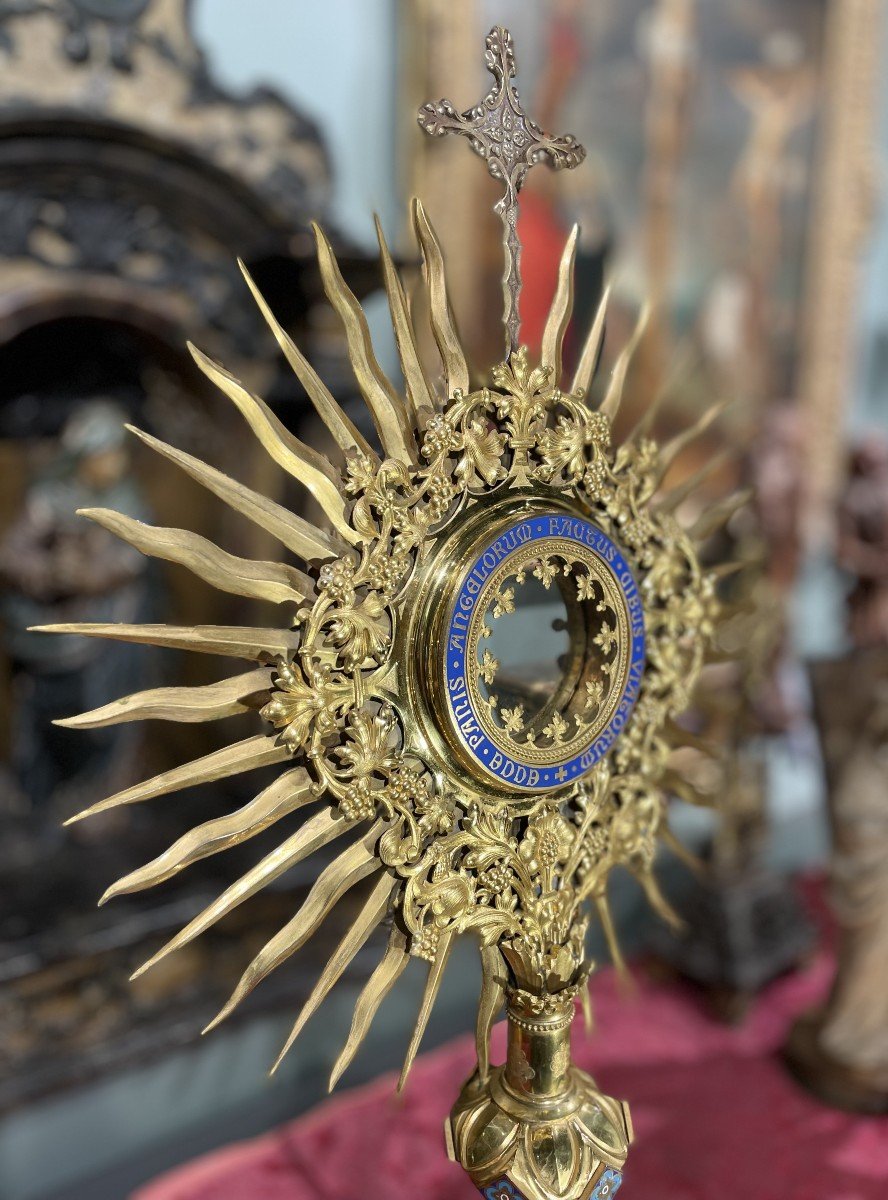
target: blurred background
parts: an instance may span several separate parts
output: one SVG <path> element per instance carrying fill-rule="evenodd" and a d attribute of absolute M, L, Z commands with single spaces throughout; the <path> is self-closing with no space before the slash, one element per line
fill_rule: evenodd
<path fill-rule="evenodd" d="M 465 109 L 488 90 L 481 49 L 490 25 L 506 21 L 515 37 L 523 102 L 544 128 L 578 135 L 588 162 L 572 173 L 534 172 L 522 196 L 523 340 L 537 348 L 564 239 L 573 221 L 581 223 L 575 310 L 579 335 L 592 319 L 606 278 L 614 284 L 605 366 L 630 332 L 645 297 L 655 305 L 627 387 L 626 429 L 658 401 L 657 432 L 671 437 L 724 397 L 737 402 L 673 467 L 676 485 L 703 469 L 711 504 L 737 483 L 753 487 L 753 501 L 712 536 L 712 559 L 740 558 L 719 637 L 726 663 L 707 675 L 693 718 L 698 732 L 723 747 L 726 767 L 675 783 L 675 828 L 711 860 L 705 883 L 671 859 L 662 865 L 668 890 L 691 924 L 685 939 L 665 937 L 628 879 L 613 884 L 623 941 L 667 978 L 690 978 L 722 1021 L 741 1023 L 758 990 L 816 953 L 830 855 L 839 854 L 838 922 L 857 931 L 841 953 L 860 995 L 832 998 L 834 1018 L 870 1037 L 832 1036 L 830 1058 L 809 1029 L 786 1053 L 810 1087 L 843 1062 L 888 1110 L 888 1008 L 868 1009 L 867 995 L 888 993 L 888 816 L 885 761 L 888 600 L 888 226 L 883 184 L 888 132 L 888 30 L 880 0 L 555 0 L 521 7 L 482 0 L 332 0 L 323 6 L 283 0 L 0 0 L 0 1195 L 6 1200 L 116 1200 L 176 1164 L 304 1113 L 321 1099 L 365 966 L 361 957 L 272 1083 L 264 1075 L 325 957 L 312 944 L 207 1041 L 198 1037 L 255 949 L 285 920 L 319 868 L 313 859 L 205 938 L 131 985 L 129 973 L 259 854 L 255 842 L 199 864 L 157 892 L 96 909 L 98 895 L 200 820 L 247 802 L 258 782 L 239 777 L 63 830 L 64 819 L 93 801 L 250 732 L 250 727 L 150 723 L 80 732 L 50 724 L 144 687 L 218 679 L 213 657 L 25 634 L 30 624 L 74 620 L 262 624 L 249 602 L 220 595 L 176 567 L 145 560 L 73 513 L 98 504 L 164 525 L 189 527 L 250 558 L 278 552 L 184 474 L 124 432 L 129 421 L 286 504 L 302 502 L 190 362 L 187 339 L 227 365 L 308 442 L 317 437 L 304 395 L 279 354 L 236 268 L 241 256 L 276 314 L 356 421 L 363 420 L 341 333 L 321 299 L 308 222 L 317 218 L 328 231 L 350 285 L 366 305 L 382 365 L 396 372 L 371 216 L 376 211 L 409 276 L 416 258 L 407 233 L 407 198 L 420 195 L 444 243 L 458 318 L 479 377 L 502 355 L 498 189 L 461 139 L 425 139 L 413 119 L 418 103 L 445 95 Z M 398 1064 L 423 981 L 409 971 L 349 1079 L 363 1082 Z M 464 947 L 464 969 L 451 972 L 429 1030 L 428 1047 L 472 1026 L 475 954 Z M 723 810 L 719 825 L 694 803 L 703 795 Z"/>

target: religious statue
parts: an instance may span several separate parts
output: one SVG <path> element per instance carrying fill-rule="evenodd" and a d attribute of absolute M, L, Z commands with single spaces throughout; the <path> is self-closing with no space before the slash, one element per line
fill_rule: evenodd
<path fill-rule="evenodd" d="M 696 31 L 696 0 L 659 0 L 644 15 L 641 40 L 649 71 L 649 85 L 645 111 L 646 141 L 642 234 L 647 292 L 652 314 L 650 325 L 642 350 L 642 376 L 650 390 L 661 385 L 672 349 L 669 323 L 670 285 L 673 278 L 677 225 L 677 209 L 683 157 L 686 151 L 689 122 L 689 104 L 697 56 Z"/>
<path fill-rule="evenodd" d="M 783 243 L 783 206 L 787 189 L 794 177 L 790 161 L 790 138 L 813 114 L 816 95 L 814 70 L 805 57 L 801 40 L 786 31 L 772 33 L 763 43 L 763 63 L 733 70 L 730 83 L 735 96 L 751 116 L 746 146 L 737 164 L 730 186 L 745 220 L 748 240 L 745 258 L 748 265 L 749 296 L 745 314 L 747 329 L 747 394 L 760 405 L 772 399 L 778 387 L 773 341 L 776 327 L 782 324 L 777 283 Z"/>
<path fill-rule="evenodd" d="M 97 730 L 86 745 L 75 746 L 70 735 L 58 735 L 49 721 L 109 701 L 143 672 L 138 651 L 126 646 L 108 646 L 72 636 L 48 642 L 26 632 L 33 624 L 101 615 L 106 620 L 130 621 L 146 617 L 146 561 L 133 548 L 75 516 L 76 509 L 108 503 L 135 519 L 147 513 L 130 473 L 130 453 L 125 443 L 124 410 L 108 399 L 94 399 L 77 406 L 62 430 L 58 460 L 29 486 L 21 512 L 0 543 L 3 636 L 12 665 L 12 785 L 32 815 L 36 835 L 52 838 L 58 825 L 47 810 L 51 805 L 71 813 L 81 806 L 87 792 L 120 784 L 129 759 L 133 735 L 128 729 Z"/>
<path fill-rule="evenodd" d="M 888 1113 L 888 990 L 884 985 L 888 956 L 888 441 L 873 432 L 853 453 L 847 487 L 839 511 L 838 561 L 854 581 L 848 597 L 849 627 L 854 649 L 843 659 L 815 663 L 812 669 L 816 715 L 821 729 L 833 840 L 831 901 L 839 929 L 838 963 L 832 989 L 823 1009 L 803 1016 L 793 1029 L 786 1051 L 790 1066 L 803 1083 L 829 1103 L 869 1113 Z"/>
<path fill-rule="evenodd" d="M 738 68 L 732 73 L 731 84 L 737 98 L 749 112 L 751 120 L 746 149 L 737 166 L 732 185 L 742 206 L 749 213 L 749 225 L 768 247 L 779 245 L 780 198 L 786 183 L 785 156 L 788 141 L 793 133 L 813 111 L 815 95 L 815 76 L 811 64 L 804 59 L 803 48 L 791 33 L 781 32 L 770 36 L 763 47 L 765 61 L 759 65 Z"/>
<path fill-rule="evenodd" d="M 147 554 L 178 562 L 222 590 L 279 604 L 280 618 L 269 628 L 96 623 L 54 625 L 50 631 L 188 649 L 247 660 L 255 665 L 215 685 L 138 692 L 117 702 L 120 719 L 209 720 L 243 710 L 256 712 L 257 733 L 93 804 L 78 819 L 263 766 L 279 765 L 280 774 L 243 809 L 208 821 L 108 889 L 106 898 L 152 887 L 202 858 L 241 843 L 301 809 L 312 813 L 146 963 L 145 971 L 320 848 L 342 841 L 295 915 L 256 955 L 212 1026 L 223 1020 L 268 974 L 303 945 L 347 892 L 362 883 L 365 897 L 296 1020 L 282 1057 L 374 930 L 386 930 L 386 948 L 360 995 L 331 1084 L 348 1068 L 385 997 L 412 959 L 424 962 L 428 975 L 398 1086 L 404 1085 L 432 1011 L 456 936 L 470 933 L 479 945 L 483 979 L 476 1026 L 477 1065 L 446 1125 L 449 1151 L 487 1197 L 599 1200 L 616 1192 L 633 1135 L 628 1105 L 603 1094 L 570 1060 L 570 1031 L 577 998 L 588 1008 L 585 934 L 591 910 L 599 914 L 615 961 L 622 964 L 607 895 L 608 874 L 618 864 L 632 871 L 659 912 L 670 915 L 653 872 L 658 842 L 670 839 L 663 787 L 677 735 L 673 718 L 687 705 L 717 619 L 716 578 L 702 569 L 693 537 L 673 514 L 677 498 L 661 486 L 675 456 L 716 417 L 720 406 L 661 448 L 641 429 L 617 445 L 613 435 L 633 342 L 620 355 L 598 405 L 588 402 L 604 334 L 606 297 L 584 342 L 575 372 L 562 391 L 562 347 L 571 312 L 576 229 L 568 237 L 538 362 L 531 362 L 519 338 L 520 246 L 516 232 L 517 194 L 531 165 L 576 167 L 584 155 L 574 138 L 545 135 L 523 110 L 514 86 L 515 56 L 508 31 L 495 27 L 485 42 L 492 91 L 465 113 L 443 100 L 420 109 L 420 125 L 431 134 L 461 133 L 503 185 L 505 356 L 480 387 L 472 382 L 451 308 L 441 246 L 420 202 L 411 207 L 443 382 L 432 382 L 417 352 L 417 332 L 400 277 L 378 226 L 383 275 L 405 388 L 400 395 L 376 361 L 364 313 L 345 283 L 326 236 L 314 228 L 325 294 L 344 325 L 352 367 L 376 429 L 373 443 L 360 433 L 281 326 L 246 272 L 256 302 L 338 448 L 335 464 L 295 437 L 226 369 L 193 348 L 196 364 L 231 400 L 272 459 L 313 494 L 327 520 L 318 527 L 190 455 L 140 432 L 137 436 L 279 541 L 300 563 L 240 559 L 189 531 L 152 527 L 100 506 L 84 514 Z M 569 647 L 554 686 L 541 692 L 501 678 L 494 634 L 518 610 L 532 581 L 564 602 Z M 491 1064 L 489 1030 L 504 1007 L 509 1029 L 506 1063 Z"/>

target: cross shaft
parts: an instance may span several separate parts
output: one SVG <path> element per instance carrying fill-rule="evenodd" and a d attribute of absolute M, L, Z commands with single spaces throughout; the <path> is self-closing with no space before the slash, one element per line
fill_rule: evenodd
<path fill-rule="evenodd" d="M 521 288 L 520 261 L 521 245 L 517 229 L 518 195 L 530 168 L 542 161 L 556 169 L 576 167 L 585 157 L 585 150 L 573 135 L 556 136 L 545 133 L 525 112 L 512 80 L 517 72 L 511 34 L 499 26 L 492 28 L 486 39 L 485 65 L 495 79 L 491 90 L 477 105 L 460 113 L 448 99 L 427 103 L 420 108 L 417 119 L 422 129 L 434 137 L 455 133 L 466 137 L 477 154 L 486 160 L 490 175 L 504 184 L 504 193 L 494 207 L 502 219 L 505 262 L 503 280 L 504 302 L 504 323 L 508 355 L 518 348 L 520 323 L 518 307 Z"/>

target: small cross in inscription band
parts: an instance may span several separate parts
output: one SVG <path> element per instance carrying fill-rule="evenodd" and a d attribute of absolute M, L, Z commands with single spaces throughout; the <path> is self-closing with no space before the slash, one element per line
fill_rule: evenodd
<path fill-rule="evenodd" d="M 567 776 L 567 772 L 563 765 L 561 766 L 556 773 L 556 778 L 559 782 L 563 782 Z"/>

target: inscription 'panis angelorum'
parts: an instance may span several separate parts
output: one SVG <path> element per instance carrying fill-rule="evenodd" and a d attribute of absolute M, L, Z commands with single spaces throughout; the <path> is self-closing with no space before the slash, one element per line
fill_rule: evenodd
<path fill-rule="evenodd" d="M 453 732 L 479 769 L 508 787 L 527 791 L 552 789 L 576 780 L 602 758 L 628 721 L 640 689 L 644 669 L 645 641 L 643 606 L 633 574 L 617 546 L 600 528 L 580 516 L 546 510 L 515 520 L 484 546 L 459 580 L 447 619 L 444 672 L 447 711 Z M 560 592 L 567 606 L 571 648 L 563 675 L 550 700 L 536 713 L 526 714 L 523 704 L 502 702 L 496 683 L 500 665 L 486 645 L 495 624 L 513 612 L 528 577 Z"/>

